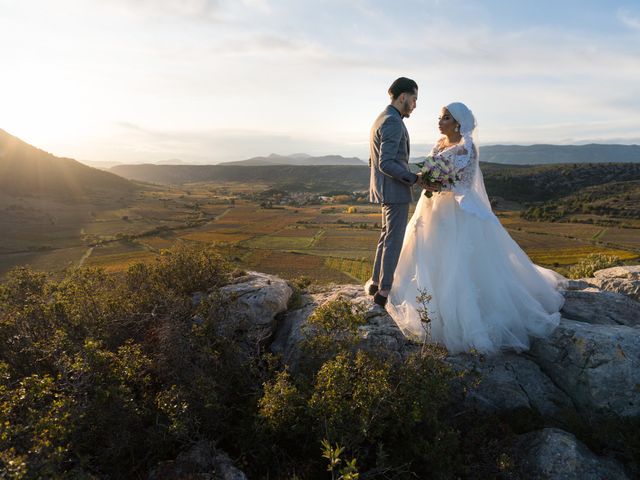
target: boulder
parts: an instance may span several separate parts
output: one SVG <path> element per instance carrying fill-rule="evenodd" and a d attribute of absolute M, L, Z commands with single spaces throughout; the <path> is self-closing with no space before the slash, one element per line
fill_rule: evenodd
<path fill-rule="evenodd" d="M 300 357 L 300 347 L 304 338 L 302 330 L 302 326 L 306 323 L 307 319 L 318 306 L 311 295 L 306 294 L 301 297 L 302 307 L 286 312 L 279 320 L 272 342 L 269 347 L 270 352 L 281 355 L 283 361 L 293 372 L 297 369 Z"/>
<path fill-rule="evenodd" d="M 275 276 L 256 272 L 249 272 L 248 274 L 235 280 L 235 282 L 222 288 L 219 293 L 228 301 L 229 314 L 226 319 L 219 327 L 225 335 L 236 336 L 241 336 L 243 344 L 252 351 L 262 346 L 273 335 L 276 325 L 276 316 L 287 310 L 287 304 L 293 292 L 287 282 Z"/>
<path fill-rule="evenodd" d="M 565 302 L 562 311 L 563 317 L 570 319 L 593 324 L 640 326 L 640 303 L 620 293 L 599 290 L 591 287 L 580 290 L 570 290 L 564 291 Z"/>
<path fill-rule="evenodd" d="M 384 309 L 372 303 L 372 304 L 365 314 L 367 323 L 359 328 L 361 341 L 360 346 L 365 349 L 370 350 L 382 350 L 399 360 L 404 358 L 412 352 L 420 350 L 421 345 L 411 341 L 406 338 L 393 320 Z"/>
<path fill-rule="evenodd" d="M 531 360 L 515 353 L 504 353 L 503 355 L 483 356 L 468 354 L 460 354 L 450 357 L 446 360 L 459 371 L 467 372 L 467 379 L 477 378 L 475 382 L 467 382 L 467 391 L 462 402 L 465 409 L 471 409 L 488 414 L 510 413 L 520 410 L 533 410 L 546 417 L 558 416 L 564 411 L 574 408 L 572 400 L 563 392 L 543 373 L 538 365 Z"/>
<path fill-rule="evenodd" d="M 162 462 L 152 469 L 148 476 L 148 480 L 163 480 L 167 479 L 178 480 L 246 480 L 244 473 L 235 467 L 227 454 L 220 450 L 216 449 L 213 443 L 205 441 L 199 441 L 187 451 L 180 453 L 175 460 Z"/>
<path fill-rule="evenodd" d="M 539 431 L 530 432 L 519 436 L 515 446 L 515 461 L 524 478 L 535 480 L 621 480 L 629 478 L 622 467 L 614 460 L 596 456 L 581 442 L 573 434 L 554 428 L 546 428 Z"/>
<path fill-rule="evenodd" d="M 370 350 L 381 349 L 399 359 L 405 357 L 409 352 L 417 350 L 420 346 L 407 340 L 386 311 L 373 303 L 370 296 L 366 295 L 361 285 L 341 285 L 311 294 L 302 295 L 302 306 L 285 314 L 279 319 L 277 329 L 269 349 L 274 353 L 281 354 L 283 360 L 294 372 L 297 367 L 300 354 L 300 345 L 304 338 L 302 328 L 306 323 L 308 318 L 316 308 L 328 302 L 342 298 L 346 298 L 355 304 L 363 306 L 367 323 L 359 328 L 361 341 L 359 347 Z"/>
<path fill-rule="evenodd" d="M 640 329 L 617 325 L 595 325 L 566 319 L 562 319 L 560 325 L 548 339 L 535 339 L 529 354 L 554 383 L 568 395 L 579 410 L 585 413 L 611 413 L 623 417 L 640 416 Z"/>
<path fill-rule="evenodd" d="M 620 293 L 628 296 L 636 301 L 640 301 L 640 265 L 634 266 L 623 266 L 610 268 L 597 271 L 594 274 L 594 278 L 589 279 L 589 283 L 603 290 Z"/>
<path fill-rule="evenodd" d="M 586 279 L 580 279 L 576 280 L 572 279 L 568 279 L 561 285 L 564 289 L 569 291 L 578 290 L 583 290 L 589 288 L 594 288 L 596 287 L 587 281 L 592 280 L 588 278 Z"/>

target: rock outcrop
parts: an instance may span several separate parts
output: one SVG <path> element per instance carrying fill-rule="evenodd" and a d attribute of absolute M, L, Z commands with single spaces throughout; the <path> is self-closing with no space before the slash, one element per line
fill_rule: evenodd
<path fill-rule="evenodd" d="M 303 295 L 301 300 L 302 306 L 297 309 L 286 312 L 280 319 L 270 347 L 272 352 L 282 355 L 282 359 L 293 371 L 297 367 L 300 355 L 300 346 L 304 338 L 302 329 L 308 318 L 316 308 L 328 302 L 341 298 L 348 298 L 355 304 L 365 306 L 367 323 L 360 328 L 361 347 L 367 349 L 382 348 L 399 358 L 403 358 L 411 351 L 417 350 L 420 346 L 407 340 L 385 310 L 373 304 L 360 285 L 343 285 L 334 287 L 315 293 Z"/>
<path fill-rule="evenodd" d="M 607 325 L 640 326 L 640 303 L 618 292 L 602 291 L 592 286 L 588 287 L 580 290 L 569 290 L 564 292 L 565 302 L 562 311 L 563 318 L 594 324 Z"/>
<path fill-rule="evenodd" d="M 598 291 L 586 282 L 574 282 L 574 288 L 580 287 L 584 289 L 566 291 L 567 303 L 564 308 L 582 320 L 562 319 L 559 327 L 550 338 L 533 342 L 530 352 L 523 354 L 507 353 L 497 356 L 484 357 L 462 354 L 449 357 L 448 362 L 456 368 L 474 373 L 481 379 L 476 388 L 470 390 L 464 401 L 466 406 L 486 412 L 512 411 L 522 408 L 531 409 L 545 416 L 553 416 L 568 409 L 575 409 L 582 414 L 612 414 L 623 417 L 640 416 L 640 328 L 636 327 L 640 304 L 619 293 Z M 303 296 L 303 307 L 285 313 L 280 320 L 270 347 L 273 352 L 281 354 L 285 363 L 295 370 L 300 353 L 300 343 L 303 339 L 302 328 L 310 314 L 320 305 L 340 297 L 348 298 L 354 303 L 367 306 L 367 324 L 360 328 L 362 348 L 381 348 L 401 358 L 420 347 L 406 340 L 386 311 L 374 305 L 359 285 L 343 285 Z"/>
<path fill-rule="evenodd" d="M 491 414 L 506 414 L 520 410 L 531 411 L 551 421 L 569 411 L 585 417 L 612 416 L 622 418 L 640 417 L 640 304 L 638 300 L 640 266 L 601 270 L 592 278 L 569 282 L 564 293 L 566 301 L 560 325 L 550 337 L 533 341 L 531 350 L 523 354 L 509 353 L 493 356 L 465 354 L 452 355 L 445 360 L 454 368 L 474 375 L 479 380 L 457 396 L 460 410 Z M 294 290 L 283 280 L 274 276 L 251 272 L 222 289 L 222 294 L 230 300 L 230 320 L 220 327 L 228 334 L 238 338 L 250 354 L 267 350 L 279 354 L 291 371 L 295 371 L 300 360 L 304 327 L 309 317 L 318 306 L 341 297 L 364 306 L 367 323 L 359 328 L 361 348 L 384 351 L 401 359 L 422 347 L 406 339 L 385 310 L 375 305 L 360 285 L 333 286 L 300 295 L 294 309 L 286 309 Z M 598 457 L 571 434 L 556 428 L 522 434 L 517 443 L 517 457 L 533 478 L 572 479 L 627 478 L 621 466 L 612 460 Z M 231 473 L 224 477 L 193 477 L 198 478 L 245 478 Z"/>
<path fill-rule="evenodd" d="M 597 288 L 606 291 L 621 293 L 628 296 L 636 301 L 640 301 L 640 265 L 635 266 L 627 266 L 615 267 L 601 270 L 594 272 L 594 278 L 585 279 L 588 283 Z"/>
<path fill-rule="evenodd" d="M 640 329 L 616 325 L 595 325 L 564 319 L 550 338 L 533 342 L 530 355 L 555 384 L 560 386 L 565 393 L 571 397 L 578 410 L 585 414 L 612 414 L 623 417 L 640 416 Z"/>
<path fill-rule="evenodd" d="M 448 362 L 458 370 L 467 372 L 478 379 L 477 385 L 470 389 L 462 399 L 462 404 L 465 409 L 472 409 L 482 413 L 497 414 L 514 412 L 520 410 L 532 410 L 546 417 L 557 417 L 563 412 L 574 408 L 572 399 L 559 388 L 540 368 L 535 362 L 525 356 L 514 353 L 506 353 L 500 356 L 484 357 L 466 354 L 460 354 L 448 358 Z"/>
<path fill-rule="evenodd" d="M 447 362 L 455 368 L 474 375 L 479 381 L 459 396 L 459 408 L 487 414 L 505 414 L 521 410 L 530 410 L 548 419 L 559 418 L 571 411 L 584 418 L 613 416 L 621 418 L 640 417 L 640 304 L 637 300 L 637 273 L 640 267 L 623 267 L 599 271 L 595 278 L 569 282 L 564 294 L 566 300 L 560 325 L 550 338 L 534 340 L 531 350 L 524 354 L 508 353 L 486 357 L 468 354 L 448 356 Z M 386 311 L 374 305 L 359 285 L 343 285 L 304 295 L 301 308 L 287 312 L 281 317 L 270 347 L 272 351 L 282 354 L 284 360 L 294 370 L 300 354 L 300 344 L 303 339 L 302 329 L 307 319 L 318 306 L 342 296 L 366 307 L 367 324 L 359 328 L 362 348 L 381 348 L 401 358 L 419 349 L 419 345 L 406 340 Z M 533 478 L 627 478 L 620 466 L 612 460 L 598 457 L 569 433 L 554 428 L 523 435 L 519 442 L 522 465 L 527 465 Z"/>
<path fill-rule="evenodd" d="M 516 445 L 516 457 L 519 468 L 526 478 L 533 480 L 546 480 L 550 479 L 559 480 L 624 480 L 629 478 L 617 462 L 596 456 L 572 434 L 555 428 L 546 428 L 539 431 L 530 432 L 519 436 Z"/>
<path fill-rule="evenodd" d="M 222 288 L 219 293 L 228 301 L 229 311 L 225 322 L 219 326 L 222 334 L 241 339 L 241 343 L 249 355 L 261 351 L 262 347 L 267 343 L 275 332 L 276 322 L 276 316 L 286 310 L 293 291 L 286 281 L 274 276 L 256 272 L 248 272 L 245 276 L 237 278 L 233 283 Z"/>
<path fill-rule="evenodd" d="M 199 441 L 188 450 L 179 454 L 175 460 L 163 462 L 156 466 L 148 475 L 148 480 L 247 480 L 245 474 L 235 467 L 227 454 L 219 450 L 210 442 Z"/>

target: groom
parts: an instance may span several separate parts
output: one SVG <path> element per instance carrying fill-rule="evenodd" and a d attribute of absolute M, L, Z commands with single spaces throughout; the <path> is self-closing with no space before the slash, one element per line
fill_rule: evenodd
<path fill-rule="evenodd" d="M 382 307 L 386 305 L 388 293 L 391 288 L 395 269 L 398 262 L 408 218 L 409 204 L 412 200 L 412 186 L 421 181 L 421 174 L 413 174 L 409 168 L 410 141 L 403 119 L 409 116 L 416 107 L 418 87 L 415 81 L 402 76 L 394 81 L 388 90 L 391 102 L 377 118 L 372 126 L 370 136 L 370 192 L 369 199 L 371 203 L 382 204 L 382 225 L 368 293 L 374 296 L 374 302 Z"/>

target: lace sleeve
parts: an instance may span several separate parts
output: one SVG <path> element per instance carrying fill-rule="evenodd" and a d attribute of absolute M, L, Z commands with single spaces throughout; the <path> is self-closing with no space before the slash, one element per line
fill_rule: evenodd
<path fill-rule="evenodd" d="M 471 187 L 473 180 L 475 161 L 475 148 L 468 151 L 461 145 L 439 152 L 434 147 L 435 158 L 439 158 L 453 165 L 458 173 L 458 179 L 453 186 L 447 186 L 443 187 L 443 191 L 460 191 Z"/>
<path fill-rule="evenodd" d="M 459 179 L 454 187 L 455 190 L 470 188 L 472 185 L 474 172 L 476 153 L 475 146 L 467 152 L 464 148 L 460 148 L 458 152 L 455 153 L 454 162 L 456 168 L 459 172 Z"/>

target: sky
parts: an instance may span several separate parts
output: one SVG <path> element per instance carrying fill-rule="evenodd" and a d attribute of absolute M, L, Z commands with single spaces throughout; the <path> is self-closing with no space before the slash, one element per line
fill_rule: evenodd
<path fill-rule="evenodd" d="M 189 163 L 214 163 L 273 153 L 356 156 L 367 159 L 370 125 L 389 102 L 387 87 L 399 76 L 411 77 L 419 84 L 418 106 L 406 123 L 412 142 L 412 155 L 423 154 L 438 137 L 437 118 L 441 107 L 456 100 L 466 103 L 477 117 L 479 144 L 527 144 L 640 143 L 640 1 L 577 0 L 348 0 L 0 0 L 0 128 L 48 152 L 81 160 L 132 163 L 178 160 Z"/>

